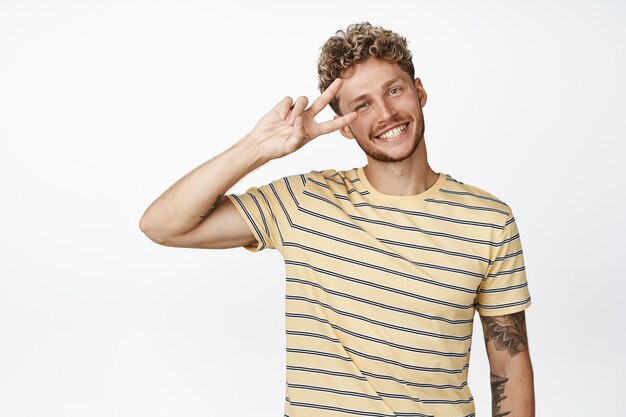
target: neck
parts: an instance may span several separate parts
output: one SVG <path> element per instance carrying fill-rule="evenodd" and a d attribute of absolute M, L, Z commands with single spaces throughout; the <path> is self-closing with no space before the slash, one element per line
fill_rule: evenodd
<path fill-rule="evenodd" d="M 408 158 L 399 162 L 383 162 L 372 159 L 368 157 L 368 164 L 363 169 L 371 185 L 378 191 L 384 194 L 405 196 L 406 195 L 415 195 L 424 192 L 434 184 L 438 178 L 438 174 L 432 170 L 428 163 L 425 142 L 423 137 L 415 152 Z"/>

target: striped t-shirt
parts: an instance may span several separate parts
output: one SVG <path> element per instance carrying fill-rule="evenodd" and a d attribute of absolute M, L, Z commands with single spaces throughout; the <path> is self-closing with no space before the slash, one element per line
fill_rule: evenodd
<path fill-rule="evenodd" d="M 383 416 L 422 417 L 461 417 L 475 415 L 474 401 L 467 382 L 474 312 L 488 316 L 508 314 L 526 309 L 530 303 L 520 239 L 511 208 L 492 194 L 454 179 L 441 172 L 435 184 L 421 194 L 406 196 L 388 195 L 377 191 L 368 181 L 361 167 L 346 171 L 326 170 L 288 176 L 239 195 L 228 195 L 259 242 L 246 248 L 252 252 L 273 247 L 282 253 L 286 267 L 286 384 L 285 417 Z"/>

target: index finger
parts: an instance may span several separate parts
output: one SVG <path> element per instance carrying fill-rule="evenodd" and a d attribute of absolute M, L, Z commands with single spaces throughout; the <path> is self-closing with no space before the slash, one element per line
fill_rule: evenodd
<path fill-rule="evenodd" d="M 333 119 L 318 125 L 318 131 L 320 135 L 327 134 L 340 129 L 356 120 L 358 118 L 358 114 L 355 112 L 351 112 L 341 117 L 337 117 Z"/>
<path fill-rule="evenodd" d="M 326 107 L 335 96 L 338 92 L 341 86 L 342 82 L 342 78 L 336 78 L 329 86 L 313 103 L 308 110 L 311 112 L 313 117 L 319 113 L 322 109 Z"/>

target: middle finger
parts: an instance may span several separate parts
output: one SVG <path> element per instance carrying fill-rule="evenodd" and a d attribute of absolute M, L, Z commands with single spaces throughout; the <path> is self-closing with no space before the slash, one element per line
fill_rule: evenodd
<path fill-rule="evenodd" d="M 300 96 L 296 101 L 292 109 L 288 120 L 288 124 L 290 125 L 294 125 L 296 118 L 302 114 L 302 113 L 306 108 L 308 104 L 308 98 L 305 96 Z"/>

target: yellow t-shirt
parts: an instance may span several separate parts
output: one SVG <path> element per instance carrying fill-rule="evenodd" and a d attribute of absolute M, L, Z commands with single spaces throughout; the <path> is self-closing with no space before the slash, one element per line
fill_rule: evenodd
<path fill-rule="evenodd" d="M 474 403 L 467 381 L 474 312 L 484 315 L 503 315 L 525 310 L 530 304 L 520 237 L 510 207 L 488 192 L 458 181 L 443 172 L 431 188 L 417 195 L 397 196 L 380 193 L 370 184 L 361 167 L 345 171 L 325 170 L 289 176 L 238 195 L 228 195 L 259 242 L 246 248 L 252 252 L 273 247 L 282 253 L 286 267 L 286 323 L 287 377 L 285 417 L 327 417 L 346 416 L 461 417 L 474 415 Z"/>

